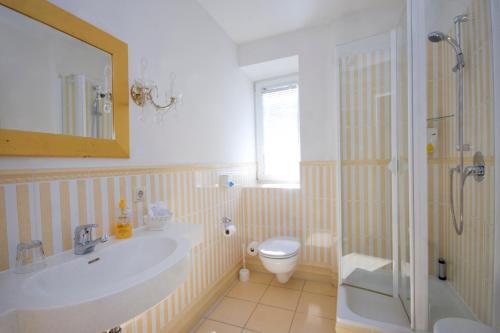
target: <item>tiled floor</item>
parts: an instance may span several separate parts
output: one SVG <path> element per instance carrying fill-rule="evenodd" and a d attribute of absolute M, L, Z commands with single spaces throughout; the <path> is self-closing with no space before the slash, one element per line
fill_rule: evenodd
<path fill-rule="evenodd" d="M 282 284 L 277 281 L 272 274 L 256 272 L 251 272 L 251 280 L 245 283 L 238 282 L 216 303 L 192 332 L 199 333 L 334 333 L 336 310 L 336 287 L 330 284 L 292 278 L 287 284 Z"/>

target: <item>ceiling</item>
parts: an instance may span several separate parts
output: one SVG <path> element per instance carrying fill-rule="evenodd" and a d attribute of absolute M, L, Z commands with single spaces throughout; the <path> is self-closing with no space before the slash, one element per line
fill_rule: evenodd
<path fill-rule="evenodd" d="M 309 27 L 327 24 L 336 19 L 363 10 L 368 10 L 383 6 L 398 4 L 402 0 L 197 0 L 213 18 L 237 44 L 243 43 L 268 37 Z"/>

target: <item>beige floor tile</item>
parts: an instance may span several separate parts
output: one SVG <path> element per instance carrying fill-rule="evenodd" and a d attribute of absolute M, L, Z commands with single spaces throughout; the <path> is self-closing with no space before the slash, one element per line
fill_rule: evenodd
<path fill-rule="evenodd" d="M 302 294 L 297 308 L 297 312 L 302 313 L 324 317 L 330 319 L 336 319 L 336 298 L 334 297 L 302 292 Z"/>
<path fill-rule="evenodd" d="M 220 333 L 240 333 L 242 329 L 241 327 L 234 326 L 215 321 L 211 320 L 205 320 L 202 324 L 195 332 L 196 333 L 215 333 L 213 332 Z"/>
<path fill-rule="evenodd" d="M 301 291 L 304 285 L 305 281 L 306 280 L 291 278 L 286 284 L 280 283 L 275 277 L 271 283 L 272 287 L 273 286 L 279 287 L 292 289 Z"/>
<path fill-rule="evenodd" d="M 303 313 L 296 313 L 292 323 L 290 333 L 334 333 L 335 329 L 335 321 L 330 319 L 324 318 Z"/>
<path fill-rule="evenodd" d="M 329 283 L 320 282 L 312 281 L 306 281 L 305 285 L 304 286 L 303 291 L 307 292 L 312 293 L 320 294 L 328 296 L 336 296 L 337 294 L 337 288 L 333 285 Z"/>
<path fill-rule="evenodd" d="M 209 318 L 217 321 L 222 322 L 229 324 L 243 327 L 252 313 L 256 305 L 256 303 L 246 301 L 232 298 L 225 297 L 216 308 L 210 315 Z"/>
<path fill-rule="evenodd" d="M 268 306 L 260 304 L 258 304 L 257 307 L 253 313 L 246 326 L 246 328 L 252 330 L 263 333 L 288 333 L 294 315 L 293 311 L 286 310 Z"/>
<path fill-rule="evenodd" d="M 266 273 L 254 271 L 251 271 L 250 274 L 250 282 L 255 283 L 257 283 L 269 285 L 271 282 L 274 276 L 274 275 L 270 273 Z"/>
<path fill-rule="evenodd" d="M 226 296 L 254 302 L 257 302 L 261 298 L 265 291 L 267 287 L 266 285 L 256 283 L 248 282 L 238 282 L 230 291 Z"/>
<path fill-rule="evenodd" d="M 295 311 L 300 297 L 300 291 L 293 290 L 284 288 L 280 288 L 272 286 L 270 286 L 266 291 L 260 301 L 261 304 L 265 304 L 282 308 Z"/>

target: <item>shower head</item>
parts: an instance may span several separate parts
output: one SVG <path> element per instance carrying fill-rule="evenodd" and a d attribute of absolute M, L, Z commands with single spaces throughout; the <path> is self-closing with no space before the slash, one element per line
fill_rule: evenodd
<path fill-rule="evenodd" d="M 446 39 L 447 36 L 443 33 L 438 31 L 435 31 L 428 34 L 428 40 L 434 43 L 440 42 Z"/>
<path fill-rule="evenodd" d="M 429 32 L 428 37 L 429 41 L 436 43 L 443 41 L 445 41 L 450 45 L 452 46 L 456 54 L 457 61 L 457 65 L 455 66 L 453 70 L 455 71 L 464 67 L 464 62 L 462 50 L 460 46 L 456 40 L 454 38 L 439 31 L 434 31 L 430 33 Z"/>
<path fill-rule="evenodd" d="M 452 37 L 443 33 L 438 31 L 435 31 L 428 34 L 428 39 L 432 42 L 436 43 L 438 42 L 445 41 L 449 43 L 454 49 L 457 55 L 462 53 L 461 47 L 459 45 L 457 41 Z"/>

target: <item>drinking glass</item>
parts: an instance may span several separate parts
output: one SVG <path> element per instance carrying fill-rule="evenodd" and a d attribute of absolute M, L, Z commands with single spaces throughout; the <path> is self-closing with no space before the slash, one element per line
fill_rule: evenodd
<path fill-rule="evenodd" d="M 43 243 L 39 240 L 32 240 L 28 242 L 22 242 L 18 244 L 17 249 L 15 272 L 23 274 L 33 272 L 41 269 L 46 266 L 45 255 L 43 249 Z"/>

